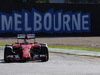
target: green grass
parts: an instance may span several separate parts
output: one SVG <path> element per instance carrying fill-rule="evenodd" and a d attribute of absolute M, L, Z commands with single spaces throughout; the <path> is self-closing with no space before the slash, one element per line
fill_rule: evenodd
<path fill-rule="evenodd" d="M 49 45 L 49 48 L 54 48 L 65 49 L 69 49 L 80 50 L 93 51 L 100 52 L 100 48 L 91 48 L 83 47 L 79 47 L 67 46 L 59 46 L 53 45 Z"/>
<path fill-rule="evenodd" d="M 8 44 L 13 44 L 11 43 L 0 43 L 0 46 L 4 46 Z"/>
<path fill-rule="evenodd" d="M 91 48 L 83 47 L 79 47 L 67 46 L 61 46 L 53 45 L 49 45 L 49 48 L 54 48 L 65 49 L 69 49 L 80 50 L 93 51 L 100 52 L 100 48 Z M 6 44 L 10 44 L 8 43 L 0 43 L 0 46 L 5 46 Z"/>

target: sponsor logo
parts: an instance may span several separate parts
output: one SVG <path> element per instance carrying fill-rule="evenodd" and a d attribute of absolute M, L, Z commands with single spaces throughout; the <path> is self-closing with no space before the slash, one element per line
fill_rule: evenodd
<path fill-rule="evenodd" d="M 16 33 L 38 33 L 42 32 L 51 33 L 65 33 L 80 32 L 90 32 L 91 30 L 90 18 L 90 14 L 89 12 L 87 13 L 82 13 L 82 11 L 74 12 L 74 13 L 71 11 L 63 12 L 63 10 L 62 9 L 58 11 L 54 12 L 54 9 L 53 8 L 43 13 L 40 12 L 33 8 L 32 7 L 32 12 L 30 12 L 26 10 L 22 9 L 22 12 L 13 11 L 12 14 L 0 13 L 0 33 L 5 33 L 9 32 Z"/>

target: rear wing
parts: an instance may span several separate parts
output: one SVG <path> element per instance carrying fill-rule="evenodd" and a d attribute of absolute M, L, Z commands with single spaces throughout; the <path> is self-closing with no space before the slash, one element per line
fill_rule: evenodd
<path fill-rule="evenodd" d="M 19 34 L 17 36 L 18 39 L 24 39 L 26 35 L 28 35 L 26 36 L 30 39 L 35 39 L 35 34 Z"/>

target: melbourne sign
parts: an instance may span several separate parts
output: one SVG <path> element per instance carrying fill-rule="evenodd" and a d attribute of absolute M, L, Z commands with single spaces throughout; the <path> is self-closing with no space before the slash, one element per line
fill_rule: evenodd
<path fill-rule="evenodd" d="M 90 32 L 91 30 L 90 18 L 90 14 L 89 12 L 87 13 L 83 13 L 82 11 L 74 12 L 73 14 L 73 11 L 62 12 L 64 11 L 62 9 L 55 12 L 54 13 L 54 9 L 53 8 L 43 13 L 40 12 L 33 8 L 32 7 L 32 11 L 30 12 L 26 10 L 22 9 L 22 12 L 12 11 L 12 14 L 2 13 L 1 11 L 0 16 L 0 33 L 6 33 L 10 32 L 15 33 L 38 33 L 42 32 L 51 33 L 65 33 L 80 32 Z"/>

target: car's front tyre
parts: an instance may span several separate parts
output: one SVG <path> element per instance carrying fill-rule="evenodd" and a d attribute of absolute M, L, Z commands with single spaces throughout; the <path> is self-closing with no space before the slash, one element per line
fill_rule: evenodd
<path fill-rule="evenodd" d="M 7 58 L 8 55 L 12 55 L 13 54 L 12 50 L 12 46 L 5 46 L 4 53 L 4 61 L 8 63 L 10 62 L 9 58 Z"/>
<path fill-rule="evenodd" d="M 41 52 L 40 53 L 44 55 L 46 55 L 46 56 L 41 58 L 42 62 L 48 61 L 49 60 L 49 56 L 48 49 L 47 47 L 41 47 Z"/>

